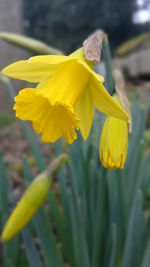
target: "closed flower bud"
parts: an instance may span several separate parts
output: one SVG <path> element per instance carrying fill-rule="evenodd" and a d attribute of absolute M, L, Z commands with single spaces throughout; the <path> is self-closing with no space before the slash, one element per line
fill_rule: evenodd
<path fill-rule="evenodd" d="M 46 198 L 50 189 L 51 184 L 51 180 L 50 177 L 38 177 L 31 185 L 24 195 L 11 215 L 8 221 L 2 234 L 2 241 L 4 242 L 9 240 L 24 227 L 27 223 L 34 215 Z"/>
<path fill-rule="evenodd" d="M 68 157 L 66 154 L 62 154 L 62 155 L 54 160 L 50 165 L 45 172 L 41 173 L 32 183 L 25 193 L 13 212 L 9 218 L 7 222 L 1 237 L 2 241 L 5 242 L 9 240 L 23 228 L 30 220 L 35 214 L 41 205 L 42 205 L 46 198 L 48 194 L 52 184 L 53 180 L 53 176 L 64 163 L 68 161 Z"/>

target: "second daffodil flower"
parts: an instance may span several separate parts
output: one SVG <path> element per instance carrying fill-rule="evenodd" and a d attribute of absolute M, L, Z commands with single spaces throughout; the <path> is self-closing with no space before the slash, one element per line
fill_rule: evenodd
<path fill-rule="evenodd" d="M 101 136 L 100 141 L 100 145 L 99 149 L 100 153 L 100 159 L 104 167 L 110 169 L 120 169 L 124 168 L 125 161 L 127 156 L 128 144 L 128 126 L 127 122 L 123 121 L 124 120 L 117 119 L 111 116 L 107 116 L 103 127 Z M 116 96 L 116 99 L 117 97 L 119 102 L 119 98 Z"/>
<path fill-rule="evenodd" d="M 129 132 L 131 132 L 132 125 L 131 116 L 125 90 L 125 85 L 122 73 L 118 70 L 114 71 L 115 84 L 116 90 L 118 94 L 114 94 L 114 97 L 120 106 L 123 106 L 129 115 L 130 119 L 130 121 L 128 124 L 127 122 L 113 117 L 109 115 L 107 116 L 105 121 L 104 124 L 101 135 L 99 149 L 100 159 L 102 163 L 105 168 L 114 169 L 120 169 L 124 168 L 124 165 L 126 160 L 128 148 L 128 136 Z"/>
<path fill-rule="evenodd" d="M 15 98 L 15 103 L 14 108 L 17 117 L 23 120 L 27 120 L 32 121 L 34 129 L 37 133 L 42 135 L 42 140 L 45 142 L 54 142 L 63 136 L 64 136 L 70 145 L 77 137 L 76 130 L 80 129 L 84 140 L 88 137 L 92 125 L 94 110 L 94 105 L 99 111 L 123 120 L 128 121 L 129 117 L 122 107 L 118 104 L 116 100 L 111 97 L 103 85 L 104 80 L 103 77 L 97 74 L 92 70 L 93 66 L 93 62 L 88 61 L 85 57 L 83 47 L 68 56 L 52 55 L 32 57 L 26 60 L 16 62 L 4 68 L 2 72 L 7 76 L 31 82 L 38 83 L 36 89 L 28 88 L 21 90 Z"/>

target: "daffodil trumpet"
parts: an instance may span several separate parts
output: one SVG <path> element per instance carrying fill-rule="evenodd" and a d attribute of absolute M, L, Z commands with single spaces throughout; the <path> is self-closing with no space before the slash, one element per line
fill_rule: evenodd
<path fill-rule="evenodd" d="M 122 120 L 128 121 L 129 117 L 122 107 L 118 104 L 116 100 L 111 97 L 103 85 L 104 78 L 93 71 L 94 61 L 89 61 L 84 54 L 84 49 L 80 48 L 68 56 L 56 55 L 38 56 L 32 57 L 27 60 L 18 61 L 10 65 L 3 69 L 2 73 L 10 77 L 35 83 L 38 83 L 35 89 L 31 88 L 26 88 L 20 91 L 18 95 L 15 98 L 15 103 L 14 108 L 17 117 L 23 120 L 27 120 L 32 121 L 33 127 L 38 134 L 41 134 L 42 142 L 54 142 L 64 136 L 70 145 L 77 137 L 77 133 L 76 130 L 80 130 L 84 140 L 86 140 L 90 132 L 94 114 L 94 107 L 96 107 L 99 111 Z"/>
<path fill-rule="evenodd" d="M 63 164 L 68 161 L 68 157 L 66 154 L 62 154 L 62 155 L 54 160 L 47 169 L 47 170 L 37 176 L 25 193 L 12 213 L 9 218 L 3 231 L 1 238 L 3 242 L 9 241 L 14 235 L 21 231 L 21 230 L 31 219 L 45 200 L 51 188 L 53 181 L 53 179 L 54 175 Z"/>

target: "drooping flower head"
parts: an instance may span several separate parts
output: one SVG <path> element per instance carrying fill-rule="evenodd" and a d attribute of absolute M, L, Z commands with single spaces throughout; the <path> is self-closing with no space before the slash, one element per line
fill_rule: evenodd
<path fill-rule="evenodd" d="M 107 116 L 103 127 L 101 136 L 100 141 L 99 149 L 100 159 L 104 167 L 110 169 L 120 169 L 124 168 L 125 161 L 126 161 L 128 146 L 128 126 L 127 122 L 113 117 L 111 116 Z M 116 94 L 115 97 L 120 104 L 121 106 L 121 103 L 118 96 Z"/>
<path fill-rule="evenodd" d="M 116 100 L 111 97 L 103 85 L 104 78 L 93 71 L 93 62 L 88 61 L 85 57 L 83 47 L 68 56 L 52 55 L 31 57 L 27 60 L 15 62 L 3 69 L 3 74 L 7 75 L 7 76 L 31 82 L 38 83 L 37 88 L 26 88 L 20 91 L 18 95 L 15 98 L 15 102 L 14 109 L 18 118 L 31 121 L 36 132 L 41 135 L 44 142 L 54 142 L 63 136 L 64 136 L 70 145 L 77 137 L 76 130 L 80 129 L 84 140 L 88 137 L 92 124 L 94 112 L 94 105 L 99 111 L 123 120 L 128 121 L 129 117 L 122 107 L 118 104 Z"/>

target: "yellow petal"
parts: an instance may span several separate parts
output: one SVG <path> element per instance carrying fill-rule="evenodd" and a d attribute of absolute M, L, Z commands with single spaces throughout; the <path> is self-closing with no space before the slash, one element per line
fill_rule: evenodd
<path fill-rule="evenodd" d="M 69 60 L 70 60 L 72 59 L 68 59 L 68 56 L 54 55 L 46 55 L 42 56 L 42 55 L 40 56 L 35 56 L 28 59 L 28 62 L 31 63 L 42 63 L 51 65 L 55 65 L 60 64 Z"/>
<path fill-rule="evenodd" d="M 93 101 L 96 107 L 99 111 L 117 118 L 120 119 L 127 121 L 129 121 L 130 120 L 128 115 L 124 110 L 117 102 L 113 97 L 111 97 L 105 88 L 102 84 L 97 78 L 97 76 L 93 75 L 92 75 L 90 80 L 89 83 L 90 88 L 93 99 Z"/>
<path fill-rule="evenodd" d="M 2 241 L 5 242 L 9 240 L 25 226 L 34 215 L 46 198 L 49 192 L 51 184 L 51 180 L 50 177 L 43 177 L 35 180 L 31 185 L 24 195 L 11 215 L 6 225 L 2 234 Z"/>
<path fill-rule="evenodd" d="M 42 63 L 31 64 L 24 60 L 25 61 L 20 61 L 13 63 L 9 65 L 5 68 L 2 71 L 3 74 L 8 76 L 12 78 L 29 81 L 30 82 L 38 82 L 42 80 L 47 78 L 55 72 L 57 67 L 59 66 L 53 65 L 55 66 L 50 67 L 50 65 Z"/>
<path fill-rule="evenodd" d="M 78 63 L 82 65 L 88 72 L 100 82 L 103 83 L 104 81 L 104 77 L 95 72 L 91 69 L 92 68 L 88 66 L 90 65 L 86 64 L 88 63 L 82 60 L 78 59 Z"/>
<path fill-rule="evenodd" d="M 82 95 L 79 100 L 75 110 L 80 120 L 79 125 L 80 130 L 83 138 L 85 141 L 88 137 L 91 129 L 94 113 L 94 105 L 92 99 L 91 93 L 89 89 L 87 88 Z"/>
<path fill-rule="evenodd" d="M 49 77 L 59 68 L 61 64 L 68 60 L 72 60 L 67 57 L 63 56 L 55 56 L 51 55 L 49 56 L 37 56 L 30 58 L 27 60 L 18 61 L 9 65 L 2 70 L 2 73 L 10 77 L 31 82 L 38 82 Z"/>

